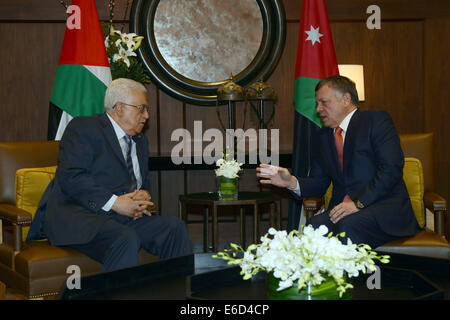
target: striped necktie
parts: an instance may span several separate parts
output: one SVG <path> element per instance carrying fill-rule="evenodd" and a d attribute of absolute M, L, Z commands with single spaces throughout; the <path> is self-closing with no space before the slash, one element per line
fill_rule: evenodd
<path fill-rule="evenodd" d="M 133 168 L 133 165 L 131 155 L 131 146 L 132 148 L 131 138 L 129 135 L 125 135 L 123 138 L 126 143 L 127 147 L 126 154 L 126 162 L 127 168 L 131 178 L 131 181 L 130 192 L 133 192 L 137 187 L 137 183 Z"/>

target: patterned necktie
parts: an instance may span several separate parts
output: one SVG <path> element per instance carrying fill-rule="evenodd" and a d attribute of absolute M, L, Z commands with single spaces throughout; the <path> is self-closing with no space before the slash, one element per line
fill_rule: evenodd
<path fill-rule="evenodd" d="M 132 145 L 131 142 L 131 138 L 129 135 L 125 135 L 123 138 L 126 143 L 127 147 L 126 158 L 126 163 L 128 171 L 131 177 L 131 183 L 130 192 L 133 192 L 137 187 L 137 183 L 133 168 L 133 165 L 131 155 L 131 149 Z"/>
<path fill-rule="evenodd" d="M 341 171 L 343 171 L 343 140 L 342 131 L 343 131 L 341 127 L 337 127 L 335 130 L 335 137 L 334 135 L 336 149 Z M 345 202 L 352 201 L 352 200 L 347 193 L 343 201 Z"/>

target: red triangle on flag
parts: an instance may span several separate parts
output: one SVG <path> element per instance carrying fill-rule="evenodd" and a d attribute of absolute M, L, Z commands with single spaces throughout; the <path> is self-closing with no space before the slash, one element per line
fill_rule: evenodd
<path fill-rule="evenodd" d="M 68 17 L 69 23 L 66 25 L 66 29 L 60 57 L 59 64 L 64 64 L 102 66 L 109 67 L 107 55 L 96 6 L 94 0 L 72 0 L 72 6 L 78 6 L 75 11 L 71 11 Z M 75 28 L 69 22 L 80 18 L 79 28 Z M 79 17 L 71 16 L 78 13 Z"/>
<path fill-rule="evenodd" d="M 298 43 L 297 60 L 295 74 L 295 79 L 299 77 L 304 77 L 322 79 L 332 75 L 339 75 L 336 56 L 333 43 L 332 36 L 324 0 L 303 0 Z"/>

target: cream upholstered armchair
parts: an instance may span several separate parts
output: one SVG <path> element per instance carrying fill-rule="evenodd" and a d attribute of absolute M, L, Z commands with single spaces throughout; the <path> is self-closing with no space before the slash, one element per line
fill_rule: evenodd
<path fill-rule="evenodd" d="M 55 173 L 59 148 L 58 142 L 50 141 L 43 142 L 20 142 L 0 143 L 0 222 L 2 226 L 0 230 L 0 281 L 6 284 L 9 290 L 26 298 L 37 298 L 58 295 L 68 276 L 67 267 L 71 265 L 78 265 L 83 276 L 100 272 L 102 265 L 74 249 L 52 246 L 46 240 L 40 241 L 25 241 L 28 230 L 39 201 L 42 195 Z M 140 251 L 140 263 L 148 263 L 158 259 L 144 250 Z"/>
<path fill-rule="evenodd" d="M 445 223 L 445 218 L 450 219 L 447 215 L 446 200 L 434 192 L 433 141 L 433 133 L 425 133 L 423 134 L 408 134 L 400 135 L 400 139 L 405 158 L 405 163 L 403 175 L 408 191 L 416 218 L 419 224 L 423 230 L 414 236 L 402 238 L 385 244 L 375 249 L 378 251 L 405 254 L 438 258 L 450 259 L 450 246 L 444 235 Z M 303 200 L 304 210 L 308 219 L 322 208 L 327 208 L 331 195 L 331 184 L 330 187 L 323 198 L 308 198 Z M 426 208 L 432 213 L 434 218 L 434 231 L 430 230 L 426 225 Z"/>

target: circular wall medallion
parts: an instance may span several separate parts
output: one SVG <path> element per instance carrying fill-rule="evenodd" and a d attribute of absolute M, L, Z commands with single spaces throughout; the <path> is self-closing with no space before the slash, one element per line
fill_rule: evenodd
<path fill-rule="evenodd" d="M 286 26 L 284 8 L 281 0 L 163 0 L 134 0 L 130 18 L 130 31 L 146 37 L 137 53 L 148 70 L 154 84 L 173 97 L 191 104 L 209 106 L 217 105 L 217 89 L 228 80 L 232 73 L 235 82 L 244 87 L 268 77 L 275 67 L 282 53 L 286 35 Z"/>

